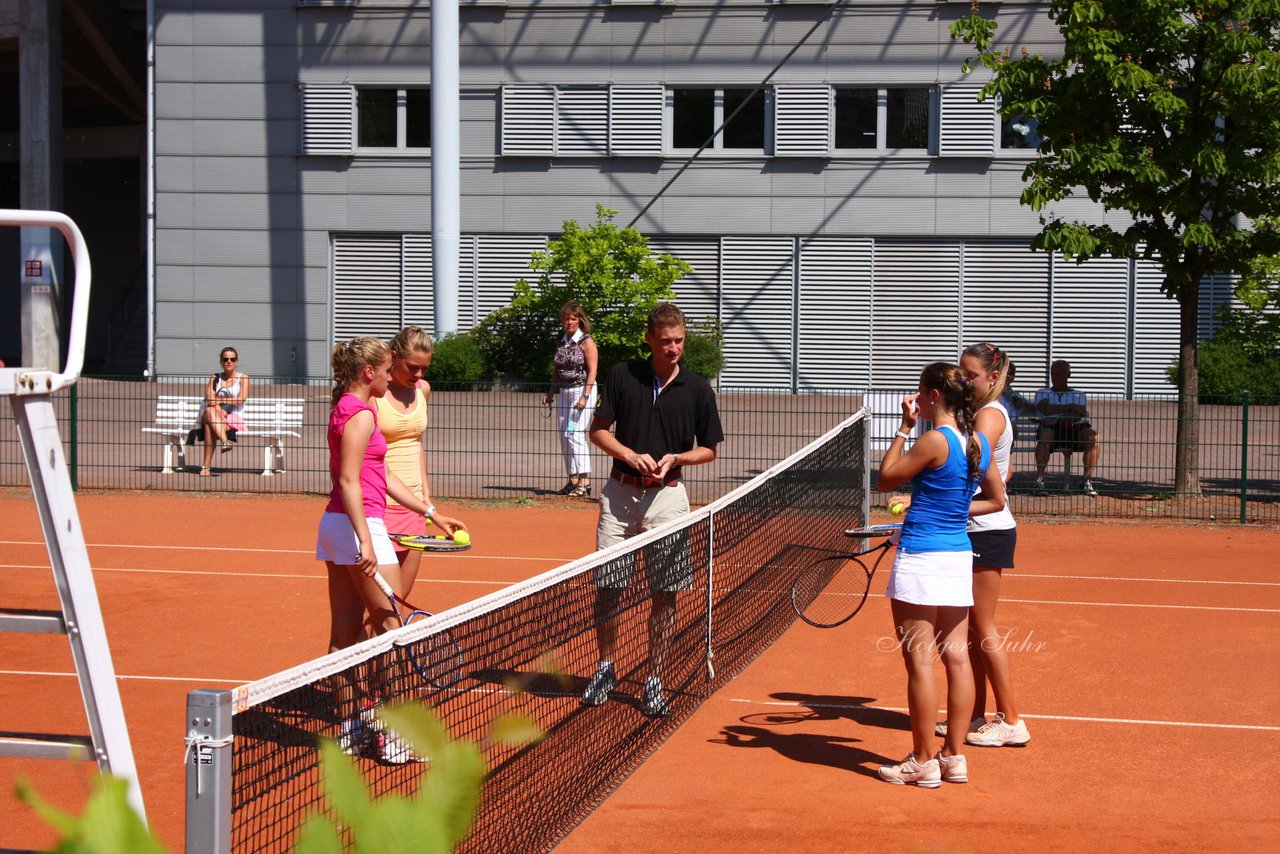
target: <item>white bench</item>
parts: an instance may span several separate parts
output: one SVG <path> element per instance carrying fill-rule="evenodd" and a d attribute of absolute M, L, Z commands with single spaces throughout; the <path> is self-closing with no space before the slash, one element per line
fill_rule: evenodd
<path fill-rule="evenodd" d="M 262 476 L 269 476 L 284 471 L 284 440 L 288 437 L 299 438 L 304 416 L 304 401 L 299 399 L 249 397 L 241 413 L 244 420 L 244 428 L 236 431 L 236 438 L 257 436 L 266 438 Z M 159 434 L 164 444 L 162 474 L 169 474 L 186 465 L 185 442 L 188 432 L 201 429 L 200 415 L 204 405 L 204 398 L 161 395 L 157 400 L 154 426 L 141 428 L 142 432 Z"/>

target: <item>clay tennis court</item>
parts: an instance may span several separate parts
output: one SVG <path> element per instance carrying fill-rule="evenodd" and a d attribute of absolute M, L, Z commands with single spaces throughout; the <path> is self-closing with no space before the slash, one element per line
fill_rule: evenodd
<path fill-rule="evenodd" d="M 885 599 L 874 597 L 852 623 L 826 632 L 798 624 L 734 682 L 714 696 L 593 815 L 559 846 L 562 851 L 926 850 L 1139 850 L 1271 849 L 1280 844 L 1277 702 L 1280 698 L 1280 580 L 1275 573 L 1280 533 L 1273 528 L 1022 522 L 1016 572 L 1008 573 L 1000 615 L 1008 629 L 1020 702 L 1034 737 L 1026 749 L 969 750 L 971 783 L 934 790 L 890 786 L 875 779 L 876 765 L 900 759 L 909 749 L 903 672 Z M 227 688 L 314 658 L 324 651 L 328 621 L 323 568 L 311 558 L 314 524 L 324 501 L 315 497 L 232 497 L 86 492 L 79 503 L 150 820 L 170 850 L 181 851 L 183 836 L 183 716 L 188 689 Z M 428 555 L 415 598 L 433 609 L 454 605 L 579 557 L 593 547 L 594 505 L 547 501 L 531 505 L 456 504 L 475 536 L 475 548 L 462 555 Z M 86 731 L 64 637 L 0 635 L 0 730 Z M 58 605 L 32 502 L 23 491 L 0 492 L 0 561 L 7 607 L 48 608 Z M 25 775 L 53 803 L 76 810 L 96 773 L 90 764 L 8 760 L 0 768 L 6 820 L 0 828 L 0 849 L 48 847 L 54 837 L 10 795 L 16 777 Z"/>

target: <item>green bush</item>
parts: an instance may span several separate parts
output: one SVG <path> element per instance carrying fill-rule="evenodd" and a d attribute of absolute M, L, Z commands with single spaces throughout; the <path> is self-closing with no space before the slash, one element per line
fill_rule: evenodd
<path fill-rule="evenodd" d="M 597 204 L 597 220 L 587 229 L 570 220 L 564 222 L 561 237 L 551 241 L 546 252 L 534 252 L 529 267 L 540 274 L 534 283 L 522 279 L 515 283 L 512 304 L 487 316 L 475 331 L 490 370 L 537 383 L 549 381 L 556 342 L 560 333 L 559 310 L 569 300 L 579 300 L 593 324 L 593 336 L 598 348 L 601 374 L 614 364 L 647 354 L 644 335 L 649 310 L 659 303 L 676 299 L 671 285 L 692 270 L 688 264 L 669 255 L 652 256 L 646 238 L 633 228 L 622 228 L 611 223 L 617 212 Z"/>
<path fill-rule="evenodd" d="M 718 321 L 713 318 L 700 323 L 689 322 L 684 352 L 681 361 L 683 367 L 709 380 L 714 380 L 724 368 L 724 358 L 721 333 Z"/>
<path fill-rule="evenodd" d="M 1242 392 L 1249 391 L 1252 397 L 1280 395 L 1280 358 L 1273 354 L 1270 358 L 1257 358 L 1243 341 L 1236 338 L 1219 336 L 1201 343 L 1198 349 L 1199 383 L 1200 403 L 1242 403 Z M 1178 365 L 1176 361 L 1168 370 L 1170 381 L 1176 384 L 1178 380 Z"/>
<path fill-rule="evenodd" d="M 432 383 L 474 383 L 484 378 L 486 371 L 486 361 L 478 343 L 471 334 L 450 333 L 435 342 L 431 364 L 425 374 L 425 378 Z"/>

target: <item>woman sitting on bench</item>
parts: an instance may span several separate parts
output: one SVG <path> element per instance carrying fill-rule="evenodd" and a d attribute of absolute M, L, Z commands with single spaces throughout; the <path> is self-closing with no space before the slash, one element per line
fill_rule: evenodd
<path fill-rule="evenodd" d="M 204 456 L 200 474 L 203 478 L 210 476 L 215 441 L 224 453 L 232 449 L 231 440 L 234 431 L 244 428 L 242 410 L 250 392 L 250 377 L 238 371 L 238 352 L 232 347 L 224 347 L 220 354 L 221 372 L 213 375 L 206 385 L 205 396 L 205 405 L 201 412 L 201 426 L 204 442 Z"/>

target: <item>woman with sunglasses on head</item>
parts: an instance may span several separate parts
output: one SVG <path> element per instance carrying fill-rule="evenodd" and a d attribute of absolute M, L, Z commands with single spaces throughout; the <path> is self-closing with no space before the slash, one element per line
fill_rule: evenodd
<path fill-rule="evenodd" d="M 232 450 L 231 433 L 244 427 L 242 411 L 250 392 L 250 377 L 238 371 L 238 352 L 232 347 L 224 347 L 220 353 L 221 372 L 213 375 L 206 385 L 204 407 L 201 412 L 201 427 L 204 443 L 204 455 L 200 475 L 205 477 L 210 476 L 215 441 L 224 453 Z"/>
<path fill-rule="evenodd" d="M 965 740 L 967 744 L 986 747 L 1023 746 L 1031 740 L 1026 724 L 1018 715 L 1013 692 L 1008 654 L 995 618 L 1003 569 L 1013 569 L 1017 530 L 1014 517 L 1007 506 L 997 512 L 971 518 L 967 527 L 973 550 L 973 604 L 969 625 L 969 654 L 975 682 L 975 703 Z M 1000 399 L 1013 372 L 1007 353 L 994 345 L 983 343 L 965 348 L 960 361 L 962 373 L 975 390 L 977 401 L 976 429 L 987 438 L 993 450 L 993 460 L 1005 485 L 1012 476 L 1011 457 L 1014 435 L 1012 418 Z M 985 717 L 988 679 L 991 683 L 997 715 L 989 723 Z M 946 735 L 946 722 L 937 725 L 937 734 Z"/>
<path fill-rule="evenodd" d="M 407 326 L 390 341 L 392 359 L 389 383 L 384 394 L 374 398 L 379 429 L 387 443 L 386 466 L 427 508 L 426 517 L 388 496 L 385 519 L 388 535 L 419 536 L 425 534 L 428 522 L 432 521 L 450 536 L 465 526 L 457 519 L 439 513 L 432 502 L 427 470 L 424 443 L 431 387 L 423 377 L 433 358 L 433 342 L 425 331 L 416 326 Z M 397 594 L 407 599 L 416 580 L 422 556 L 420 551 L 406 548 L 391 539 L 401 568 L 399 585 L 393 585 Z"/>
<path fill-rule="evenodd" d="M 974 682 L 968 654 L 968 614 L 973 602 L 973 555 L 965 524 L 971 515 L 996 512 L 1005 506 L 1004 484 L 991 460 L 990 443 L 975 427 L 975 388 L 954 364 L 932 363 L 921 372 L 917 393 L 903 398 L 901 426 L 881 461 L 876 488 L 883 493 L 912 482 L 912 494 L 886 591 L 908 677 L 908 696 L 913 744 L 911 753 L 901 763 L 879 767 L 879 776 L 887 782 L 937 788 L 942 782 L 965 783 L 968 779 L 963 730 L 973 709 Z M 936 750 L 934 723 L 939 702 L 933 663 L 940 658 L 946 672 L 949 731 L 940 750 Z M 905 452 L 905 442 L 920 418 L 934 425 Z M 983 497 L 973 498 L 980 484 Z"/>

